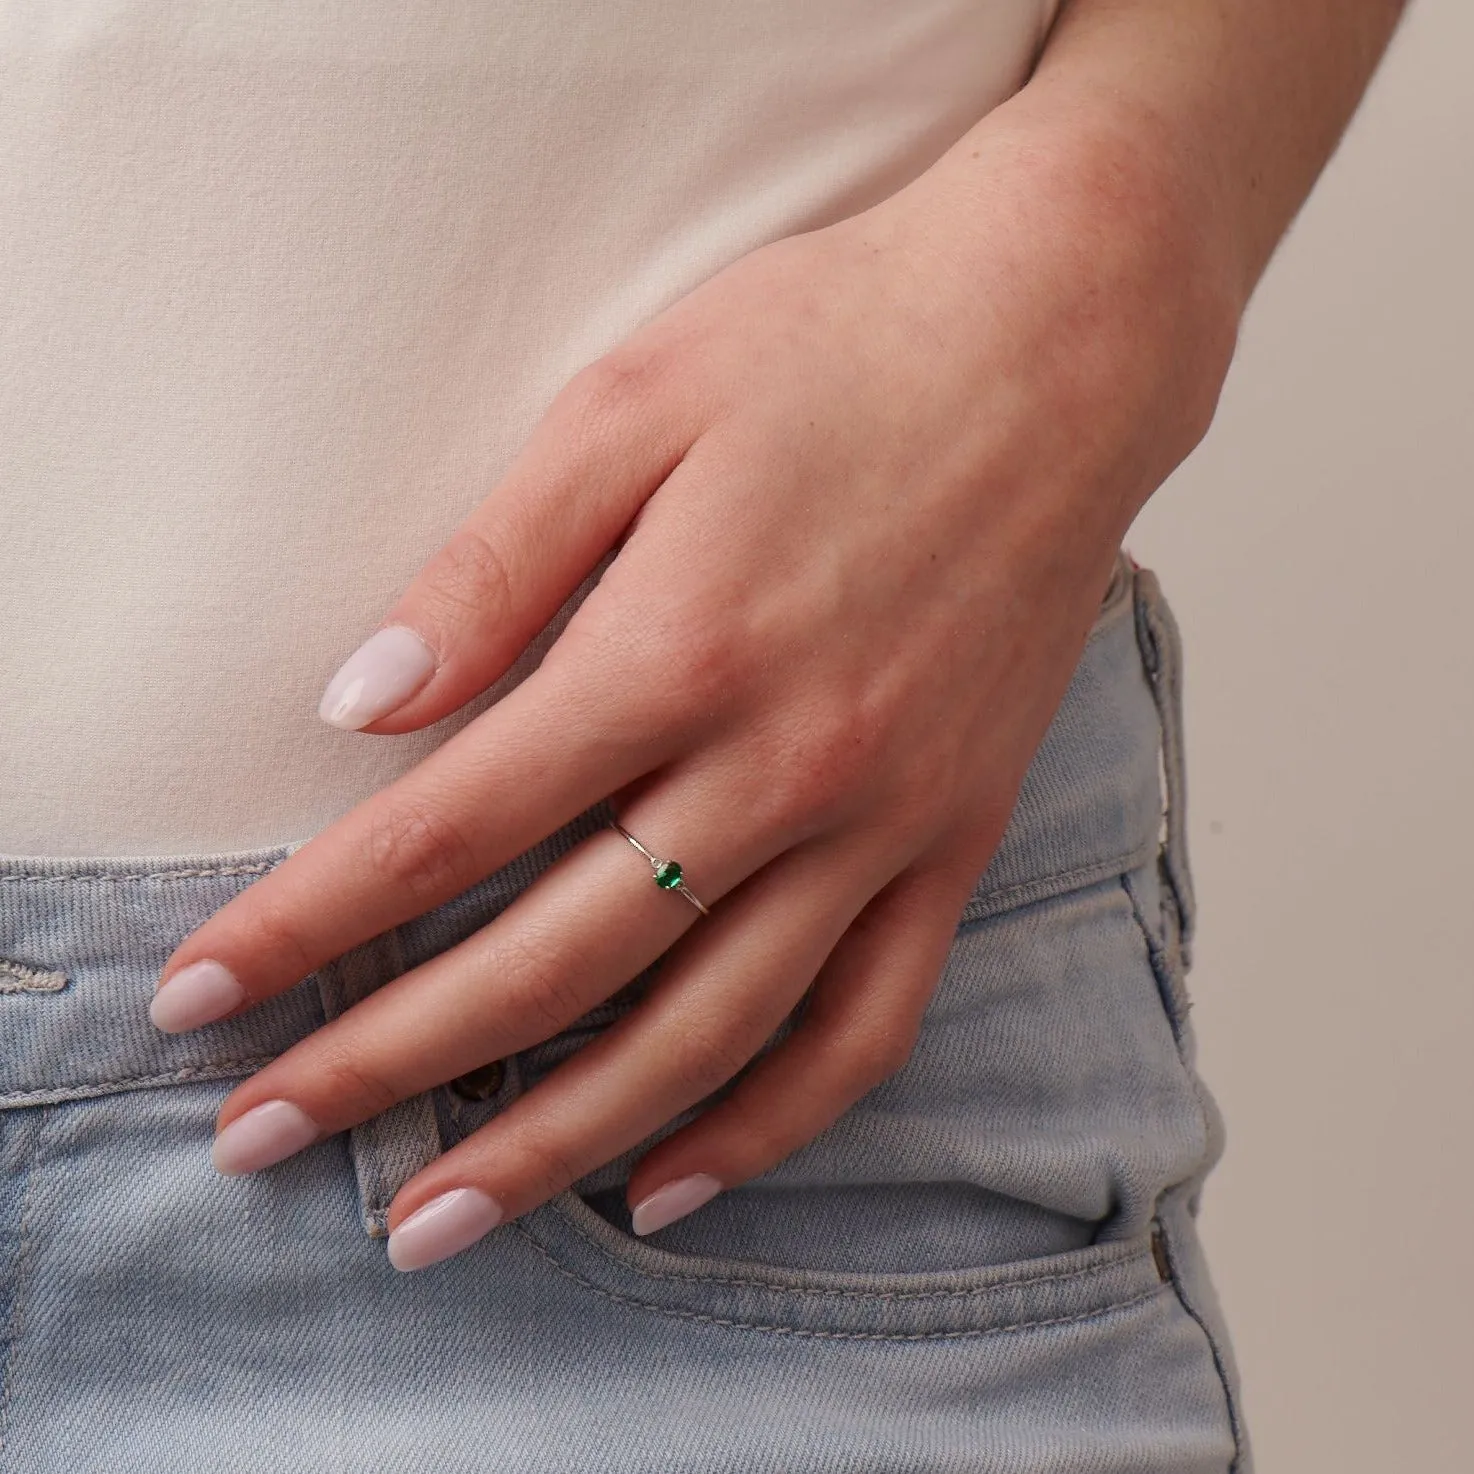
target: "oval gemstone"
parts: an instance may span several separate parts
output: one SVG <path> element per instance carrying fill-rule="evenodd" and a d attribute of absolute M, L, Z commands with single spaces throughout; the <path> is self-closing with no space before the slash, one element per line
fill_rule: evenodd
<path fill-rule="evenodd" d="M 657 884 L 664 888 L 673 889 L 682 881 L 682 868 L 676 861 L 662 861 L 655 872 L 655 879 Z"/>

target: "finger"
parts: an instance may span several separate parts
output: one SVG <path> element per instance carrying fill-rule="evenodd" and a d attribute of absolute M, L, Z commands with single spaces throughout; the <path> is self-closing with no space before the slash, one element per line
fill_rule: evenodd
<path fill-rule="evenodd" d="M 177 1032 L 230 1016 L 295 984 L 332 957 L 457 895 L 606 798 L 653 776 L 731 719 L 746 656 L 717 616 L 682 621 L 687 590 L 665 588 L 640 563 L 619 591 L 600 604 L 576 646 L 566 644 L 571 627 L 533 673 L 400 778 L 335 821 L 201 924 L 167 959 L 151 1014 L 158 1027 Z M 732 791 L 715 795 L 713 812 L 743 812 Z M 588 614 L 612 575 L 608 575 L 577 616 Z M 698 479 L 720 473 L 704 465 L 691 473 Z M 759 793 L 763 811 L 775 807 Z"/>
<path fill-rule="evenodd" d="M 664 354 L 626 344 L 582 370 L 561 391 L 501 481 L 434 556 L 389 610 L 380 628 L 349 656 L 327 685 L 318 710 L 324 721 L 346 729 L 398 734 L 423 727 L 456 710 L 499 678 L 546 625 L 609 549 L 646 499 L 673 470 L 696 436 L 696 421 L 685 397 L 674 393 Z"/>
<path fill-rule="evenodd" d="M 875 897 L 826 960 L 794 1031 L 743 1075 L 729 1095 L 657 1145 L 637 1165 L 626 1188 L 635 1234 L 651 1233 L 700 1206 L 721 1191 L 760 1175 L 817 1137 L 864 1095 L 902 1068 L 912 1052 L 923 1015 L 941 977 L 976 872 L 956 865 L 906 870 Z"/>
<path fill-rule="evenodd" d="M 390 1257 L 398 1269 L 418 1268 L 457 1252 L 498 1222 L 525 1213 L 623 1152 L 725 1084 L 756 1054 L 801 997 L 828 953 L 893 863 L 885 855 L 857 853 L 854 844 L 831 837 L 788 851 L 726 899 L 720 912 L 685 935 L 640 1006 L 599 1035 L 496 1118 L 408 1182 L 390 1207 Z"/>
<path fill-rule="evenodd" d="M 342 816 L 207 918 L 167 958 L 150 1012 L 157 1026 L 174 1033 L 228 1017 L 279 993 L 351 948 L 460 894 L 605 798 L 668 760 L 682 736 L 635 712 L 613 669 L 569 663 L 540 669 L 405 775 Z M 595 734 L 575 741 L 572 732 Z"/>
<path fill-rule="evenodd" d="M 314 1140 L 364 1121 L 395 1103 L 558 1033 L 660 957 L 696 919 L 708 923 L 688 901 L 657 884 L 650 862 L 613 828 L 597 831 L 547 870 L 500 915 L 466 940 L 395 979 L 287 1050 L 228 1096 L 218 1115 L 217 1163 L 231 1173 L 264 1167 Z M 740 792 L 723 766 L 715 765 L 632 807 L 620 821 L 651 846 L 676 828 L 675 813 L 707 812 L 720 817 L 702 826 L 700 851 L 686 853 L 687 885 L 708 906 L 722 902 L 726 892 L 788 848 L 784 835 L 754 829 L 748 804 L 722 805 L 722 796 Z M 240 1118 L 270 1104 L 273 1109 L 244 1124 Z M 680 859 L 680 853 L 655 851 L 663 859 Z M 290 1124 L 266 1130 L 269 1119 Z"/>

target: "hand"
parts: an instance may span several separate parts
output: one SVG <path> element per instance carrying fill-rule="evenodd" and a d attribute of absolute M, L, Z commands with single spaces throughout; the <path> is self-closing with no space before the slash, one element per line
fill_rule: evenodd
<path fill-rule="evenodd" d="M 500 484 L 427 566 L 327 690 L 323 714 L 343 726 L 399 734 L 441 719 L 496 680 L 611 547 L 619 551 L 536 672 L 404 776 L 342 817 L 207 920 L 169 957 L 153 1014 L 163 1028 L 189 1028 L 267 1000 L 351 947 L 452 897 L 604 798 L 646 847 L 680 861 L 708 916 L 652 883 L 650 867 L 610 828 L 561 858 L 482 931 L 395 980 L 298 1043 L 235 1090 L 222 1105 L 214 1160 L 227 1173 L 255 1170 L 425 1090 L 553 1036 L 664 954 L 654 985 L 637 1008 L 403 1187 L 390 1209 L 390 1259 L 402 1269 L 434 1262 L 570 1186 L 751 1067 L 728 1096 L 646 1154 L 628 1184 L 637 1232 L 647 1232 L 796 1151 L 908 1058 L 966 901 L 1002 835 L 1024 774 L 1071 677 L 1130 515 L 1207 423 L 1179 382 L 1185 324 L 1153 303 L 1162 263 L 1110 235 L 1091 188 L 1051 183 L 1005 150 L 991 167 L 988 203 L 965 208 L 945 171 L 853 219 L 761 248 L 713 277 L 566 385 Z M 753 1058 L 807 992 L 800 1026 L 774 1050 Z"/>

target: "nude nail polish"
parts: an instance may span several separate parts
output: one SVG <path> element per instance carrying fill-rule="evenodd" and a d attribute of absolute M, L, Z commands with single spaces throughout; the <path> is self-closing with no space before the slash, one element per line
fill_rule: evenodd
<path fill-rule="evenodd" d="M 245 989 L 229 970 L 213 959 L 203 959 L 184 967 L 170 977 L 155 993 L 149 1007 L 150 1020 L 165 1033 L 180 1033 L 210 1023 L 226 1015 L 246 1001 Z"/>
<path fill-rule="evenodd" d="M 502 1221 L 502 1209 L 495 1199 L 474 1188 L 458 1188 L 437 1196 L 408 1217 L 391 1233 L 388 1243 L 388 1258 L 397 1271 L 414 1271 L 457 1254 L 478 1240 Z"/>
<path fill-rule="evenodd" d="M 278 1163 L 316 1141 L 322 1134 L 316 1123 L 296 1105 L 284 1100 L 271 1100 L 251 1109 L 224 1128 L 215 1139 L 211 1154 L 215 1170 L 226 1176 L 244 1175 Z"/>
<path fill-rule="evenodd" d="M 377 631 L 351 654 L 327 684 L 317 712 L 323 721 L 346 730 L 358 730 L 399 707 L 426 685 L 436 670 L 436 657 L 415 632 L 405 626 L 391 626 Z"/>
<path fill-rule="evenodd" d="M 722 1190 L 722 1183 L 714 1176 L 702 1173 L 689 1175 L 666 1184 L 640 1201 L 632 1211 L 632 1230 L 637 1235 L 645 1235 L 664 1227 L 700 1207 Z"/>

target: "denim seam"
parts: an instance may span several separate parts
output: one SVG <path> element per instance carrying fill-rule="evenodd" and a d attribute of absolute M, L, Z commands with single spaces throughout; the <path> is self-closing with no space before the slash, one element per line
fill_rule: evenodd
<path fill-rule="evenodd" d="M 1237 1474 L 1242 1467 L 1245 1448 L 1245 1443 L 1239 1408 L 1219 1345 L 1211 1330 L 1184 1293 L 1178 1278 L 1176 1261 L 1171 1232 L 1164 1232 L 1162 1236 L 1171 1275 L 1171 1288 L 1183 1310 L 1198 1327 L 1206 1342 L 1224 1395 L 1230 1429 L 1234 1442 L 1234 1459 L 1227 1474 Z"/>
<path fill-rule="evenodd" d="M 1164 979 L 1171 969 L 1165 949 L 1154 941 L 1128 876 L 1122 875 L 1122 885 L 1130 901 L 1132 913 L 1142 934 L 1159 991 L 1162 995 L 1182 1065 L 1186 1072 L 1199 1117 L 1204 1151 L 1209 1151 L 1212 1133 L 1208 1110 L 1196 1072 L 1182 1055 L 1181 1048 L 1186 1011 L 1192 1004 L 1183 991 L 1177 990 L 1183 1013 L 1181 1022 L 1171 1006 L 1172 984 Z M 1178 1280 L 1170 1233 L 1163 1235 L 1172 1277 L 1172 1287 L 1180 1304 L 1205 1337 L 1224 1396 L 1235 1445 L 1235 1458 L 1228 1474 L 1233 1474 L 1243 1466 L 1244 1438 L 1236 1394 L 1229 1378 L 1220 1347 L 1210 1328 L 1188 1300 Z M 1165 1190 L 1170 1193 L 1181 1188 L 1183 1183 L 1174 1183 Z"/>
<path fill-rule="evenodd" d="M 145 1076 L 133 1076 L 89 1082 L 74 1086 L 42 1088 L 0 1093 L 0 1107 L 57 1103 L 86 1098 L 119 1090 L 145 1089 L 173 1084 L 184 1084 L 232 1077 L 253 1072 L 271 1062 L 277 1056 L 269 1055 L 200 1066 L 188 1066 L 169 1073 Z"/>
<path fill-rule="evenodd" d="M 38 1199 L 36 1161 L 39 1154 L 39 1123 L 34 1129 L 36 1138 L 31 1142 L 32 1160 L 27 1172 L 20 1218 L 17 1232 L 18 1244 L 15 1265 L 15 1288 L 5 1329 L 4 1360 L 0 1367 L 0 1454 L 4 1454 L 7 1443 L 18 1347 L 24 1328 L 27 1289 L 26 1276 L 30 1266 L 30 1252 L 35 1239 L 31 1231 L 34 1213 Z"/>
<path fill-rule="evenodd" d="M 142 880 L 176 880 L 224 876 L 261 875 L 273 870 L 280 861 L 253 865 L 212 868 L 162 870 L 117 874 L 101 871 L 54 874 L 27 872 L 0 876 L 0 883 L 27 883 L 66 884 L 77 882 L 115 883 Z"/>
<path fill-rule="evenodd" d="M 1006 910 L 1048 899 L 1110 879 L 1149 860 L 1156 851 L 1158 841 L 1154 836 L 1126 854 L 1107 858 L 1087 865 L 1038 877 L 995 890 L 981 892 L 969 899 L 962 913 L 959 925 L 967 925 L 994 917 Z"/>
<path fill-rule="evenodd" d="M 1002 1326 L 948 1331 L 905 1333 L 861 1332 L 814 1330 L 775 1324 L 740 1320 L 660 1305 L 606 1289 L 565 1266 L 519 1224 L 514 1222 L 514 1226 L 538 1253 L 562 1274 L 605 1298 L 671 1318 L 692 1320 L 713 1325 L 822 1339 L 866 1340 L 896 1342 L 935 1339 L 980 1338 L 1014 1332 L 1083 1322 L 1104 1317 L 1142 1303 L 1163 1293 L 1167 1287 L 1159 1283 L 1141 1294 L 1072 1316 L 1016 1322 Z"/>
<path fill-rule="evenodd" d="M 1153 935 L 1128 870 L 1120 875 L 1120 883 L 1129 903 L 1132 915 L 1144 941 L 1155 983 L 1180 1053 L 1184 1023 L 1193 1003 L 1180 977 L 1172 967 L 1166 946 Z"/>
<path fill-rule="evenodd" d="M 1164 1234 L 1169 1264 L 1172 1270 L 1172 1287 L 1180 1304 L 1202 1333 L 1208 1345 L 1224 1398 L 1235 1448 L 1235 1458 L 1227 1474 L 1237 1474 L 1245 1462 L 1247 1443 L 1239 1402 L 1240 1392 L 1231 1379 L 1220 1345 L 1208 1323 L 1192 1304 L 1177 1276 L 1171 1234 L 1169 1230 Z M 1211 1156 L 1213 1152 L 1214 1126 L 1203 1084 L 1190 1062 L 1183 1056 L 1182 1061 L 1196 1102 L 1201 1123 L 1204 1154 Z M 1169 1187 L 1164 1195 L 1183 1191 L 1189 1180 Z"/>
<path fill-rule="evenodd" d="M 1180 1305 L 1200 1330 L 1207 1343 L 1224 1398 L 1235 1450 L 1228 1474 L 1237 1474 L 1245 1465 L 1247 1442 L 1239 1401 L 1239 1390 L 1230 1378 L 1221 1347 L 1210 1326 L 1193 1305 L 1178 1279 L 1170 1230 L 1163 1235 L 1172 1276 L 1172 1288 Z M 1189 1060 L 1183 1055 L 1179 1038 L 1179 1056 L 1188 1079 L 1200 1120 L 1204 1155 L 1212 1155 L 1214 1130 L 1203 1084 Z M 1193 1180 L 1192 1176 L 1182 1182 L 1169 1185 L 1162 1196 L 1182 1192 Z M 1201 1181 L 1201 1173 L 1195 1175 Z"/>
<path fill-rule="evenodd" d="M 977 1296 L 1001 1289 L 1019 1289 L 1047 1283 L 1056 1283 L 1099 1274 L 1131 1261 L 1134 1255 L 1126 1252 L 1103 1262 L 1068 1271 L 998 1280 L 986 1285 L 957 1290 L 876 1292 L 871 1290 L 839 1288 L 789 1287 L 762 1280 L 707 1275 L 691 1272 L 643 1270 L 629 1265 L 607 1246 L 594 1239 L 555 1203 L 550 1202 L 549 1207 L 559 1214 L 568 1227 L 612 1264 L 624 1272 L 633 1272 L 646 1279 L 688 1283 L 726 1285 L 772 1291 L 780 1294 L 819 1298 L 853 1298 L 879 1301 L 937 1299 Z"/>

